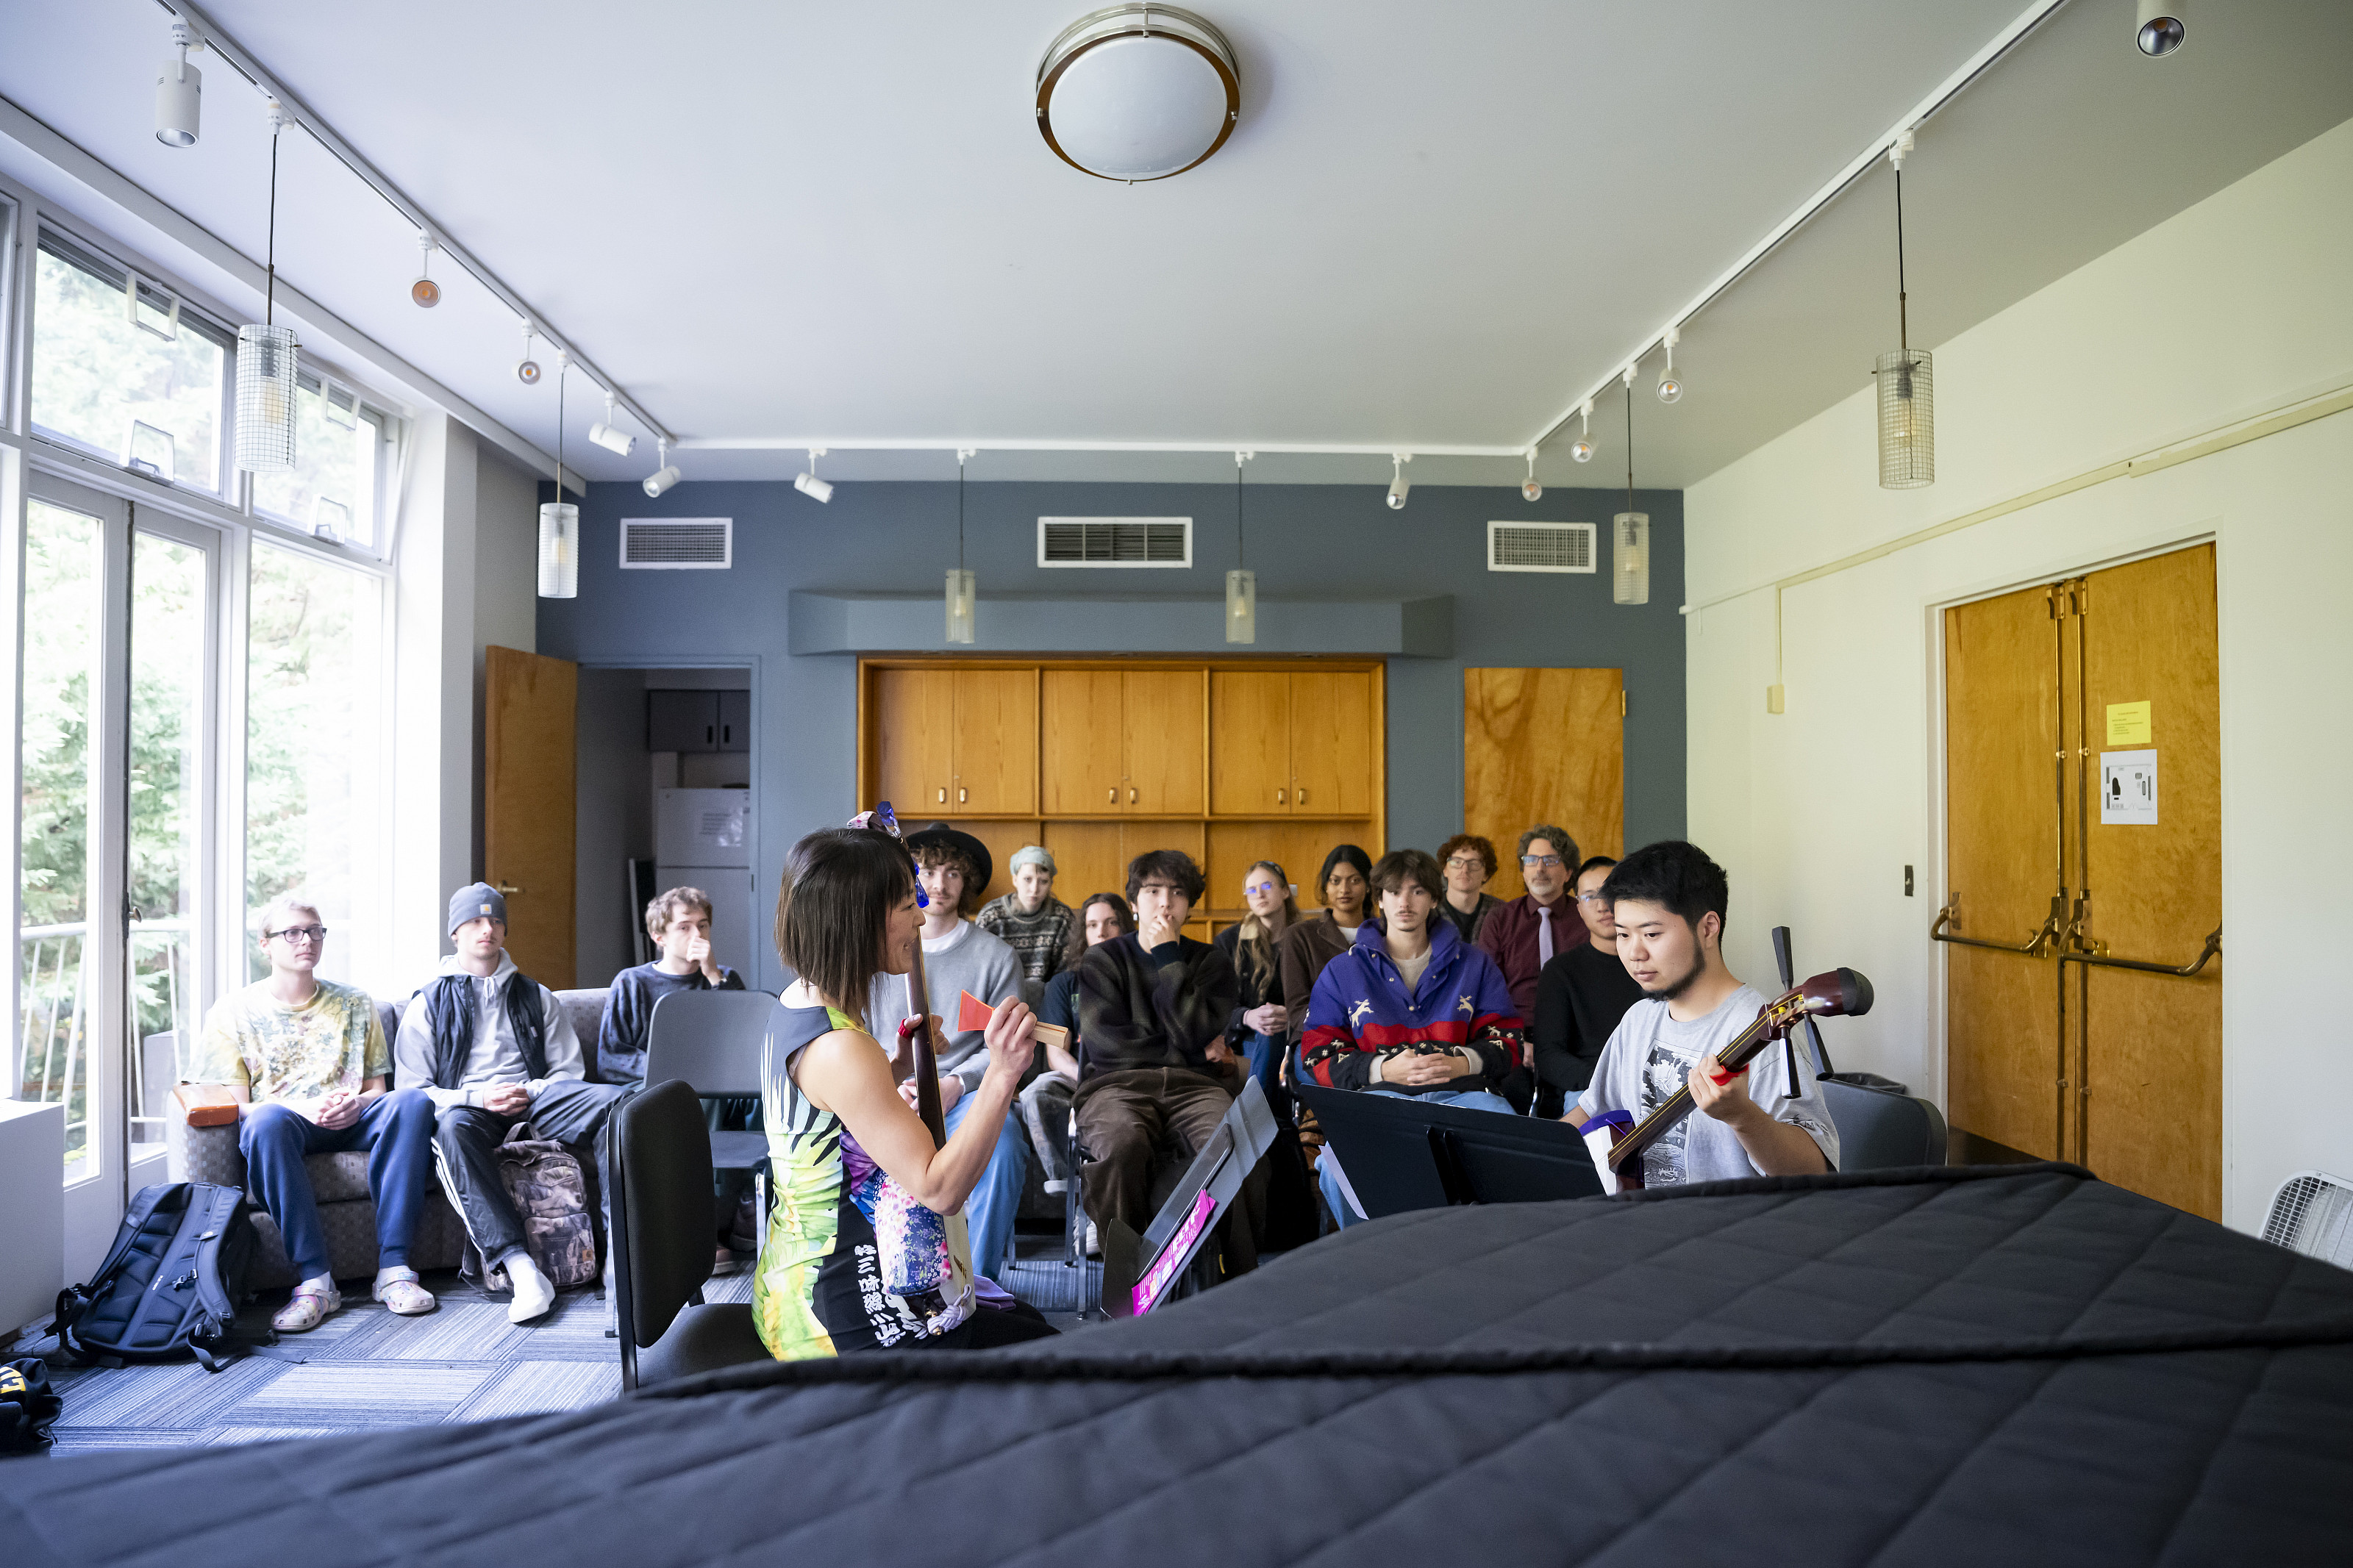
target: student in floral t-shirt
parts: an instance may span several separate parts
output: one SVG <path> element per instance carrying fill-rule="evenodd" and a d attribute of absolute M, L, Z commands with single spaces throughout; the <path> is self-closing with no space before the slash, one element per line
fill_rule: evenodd
<path fill-rule="evenodd" d="M 406 1253 L 430 1176 L 435 1118 L 432 1101 L 419 1090 L 388 1090 L 391 1054 L 372 1001 L 363 991 L 315 978 L 326 931 L 316 909 L 290 895 L 269 903 L 257 920 L 257 934 L 272 971 L 269 978 L 224 998 L 207 1014 L 193 1079 L 227 1085 L 241 1105 L 240 1141 L 248 1187 L 276 1220 L 301 1280 L 272 1325 L 281 1331 L 306 1331 L 343 1304 L 329 1267 L 325 1237 L 304 1161 L 306 1154 L 365 1149 L 377 1219 L 379 1263 L 372 1294 L 396 1313 L 416 1315 L 432 1311 L 437 1302 L 406 1263 Z"/>

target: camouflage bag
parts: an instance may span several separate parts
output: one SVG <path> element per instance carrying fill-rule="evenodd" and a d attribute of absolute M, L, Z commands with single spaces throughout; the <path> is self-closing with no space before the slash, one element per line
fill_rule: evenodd
<path fill-rule="evenodd" d="M 496 1151 L 503 1184 L 524 1224 L 526 1250 L 551 1282 L 559 1289 L 591 1282 L 598 1278 L 594 1232 L 583 1174 L 577 1160 L 559 1142 L 513 1138 Z M 503 1269 L 491 1271 L 491 1289 L 507 1288 Z"/>

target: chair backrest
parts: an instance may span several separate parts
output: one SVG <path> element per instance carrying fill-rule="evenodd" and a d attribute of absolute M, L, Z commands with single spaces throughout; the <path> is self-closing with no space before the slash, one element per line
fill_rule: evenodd
<path fill-rule="evenodd" d="M 609 986 L 556 991 L 553 994 L 572 1022 L 582 1053 L 584 1075 L 589 1081 L 601 1081 L 597 1052 L 604 1013 L 609 994 Z"/>
<path fill-rule="evenodd" d="M 1947 1129 L 1938 1108 L 1925 1099 L 1825 1079 L 1819 1085 L 1839 1132 L 1841 1171 L 1849 1172 L 1945 1164 L 1947 1158 Z"/>
<path fill-rule="evenodd" d="M 700 1099 L 692 1086 L 670 1079 L 622 1100 L 613 1120 L 611 1159 L 617 1193 L 612 1214 L 617 1314 L 624 1338 L 636 1349 L 658 1343 L 682 1309 L 708 1279 L 712 1267 L 711 1145 Z"/>
<path fill-rule="evenodd" d="M 646 1062 L 647 1083 L 683 1080 L 702 1095 L 758 1094 L 762 1089 L 763 1045 L 767 1028 L 776 1015 L 777 997 L 765 991 L 677 991 L 658 1002 L 649 1026 Z"/>

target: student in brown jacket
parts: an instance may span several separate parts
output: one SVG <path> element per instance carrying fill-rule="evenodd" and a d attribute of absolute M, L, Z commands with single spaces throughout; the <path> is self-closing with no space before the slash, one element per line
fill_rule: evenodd
<path fill-rule="evenodd" d="M 1283 931 L 1279 945 L 1282 1000 L 1289 1024 L 1289 1039 L 1294 1049 L 1306 1016 L 1314 987 L 1324 966 L 1353 945 L 1358 928 L 1370 917 L 1370 858 L 1361 847 L 1343 843 L 1327 854 L 1316 887 L 1325 910 L 1317 918 L 1295 922 Z M 1290 1069 L 1295 1074 L 1298 1066 L 1293 1059 Z"/>

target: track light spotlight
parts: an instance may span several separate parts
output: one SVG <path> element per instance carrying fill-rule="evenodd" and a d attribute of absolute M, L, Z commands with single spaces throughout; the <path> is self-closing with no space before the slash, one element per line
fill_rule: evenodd
<path fill-rule="evenodd" d="M 535 332 L 527 321 L 523 327 L 523 356 L 514 369 L 520 382 L 528 386 L 538 384 L 542 378 L 542 367 L 532 356 L 532 346 Z"/>
<path fill-rule="evenodd" d="M 1595 449 L 1589 435 L 1589 423 L 1594 403 L 1588 397 L 1580 406 L 1581 431 L 1579 438 L 1571 445 L 1570 455 L 1577 463 L 1590 462 Z"/>
<path fill-rule="evenodd" d="M 815 474 L 816 459 L 826 454 L 827 448 L 810 448 L 809 453 L 809 463 L 807 470 L 796 477 L 793 482 L 797 489 L 820 503 L 829 502 L 833 492 L 832 485 L 817 478 Z"/>
<path fill-rule="evenodd" d="M 1675 377 L 1672 361 L 1673 350 L 1679 341 L 1679 330 L 1671 325 L 1664 332 L 1665 368 L 1657 384 L 1656 393 L 1660 402 L 1670 404 L 1679 401 L 1683 390 L 1681 382 Z"/>
<path fill-rule="evenodd" d="M 609 390 L 606 395 L 606 416 L 604 421 L 592 426 L 588 437 L 593 442 L 622 457 L 627 457 L 634 450 L 635 436 L 616 427 L 614 423 L 616 397 Z"/>
<path fill-rule="evenodd" d="M 164 61 L 157 79 L 155 104 L 155 134 L 158 141 L 168 146 L 183 148 L 195 144 L 200 132 L 201 99 L 201 73 L 187 62 L 189 52 L 203 46 L 185 21 L 174 20 L 170 30 L 175 57 Z"/>
<path fill-rule="evenodd" d="M 643 481 L 643 489 L 649 498 L 658 498 L 680 480 L 681 471 L 668 461 L 668 439 L 658 437 L 659 460 L 661 466 Z"/>
<path fill-rule="evenodd" d="M 2140 52 L 2152 58 L 2163 58 L 2175 52 L 2186 42 L 2186 29 L 2179 15 L 2179 6 L 2169 0 L 2140 0 L 2137 11 L 2136 44 Z"/>
<path fill-rule="evenodd" d="M 1536 479 L 1534 470 L 1535 449 L 1532 447 L 1526 453 L 1528 470 L 1527 478 L 1521 488 L 1521 493 L 1527 501 L 1534 502 L 1539 500 L 1543 493 L 1543 488 Z"/>
<path fill-rule="evenodd" d="M 1403 466 L 1412 460 L 1410 454 L 1398 453 L 1393 455 L 1393 481 L 1387 493 L 1387 504 L 1392 510 L 1402 510 L 1406 505 L 1411 483 L 1403 475 Z"/>
<path fill-rule="evenodd" d="M 413 302 L 420 308 L 429 309 L 437 306 L 442 297 L 442 289 L 429 278 L 430 258 L 437 247 L 429 233 L 418 236 L 421 254 L 420 277 L 411 284 L 410 296 Z"/>

